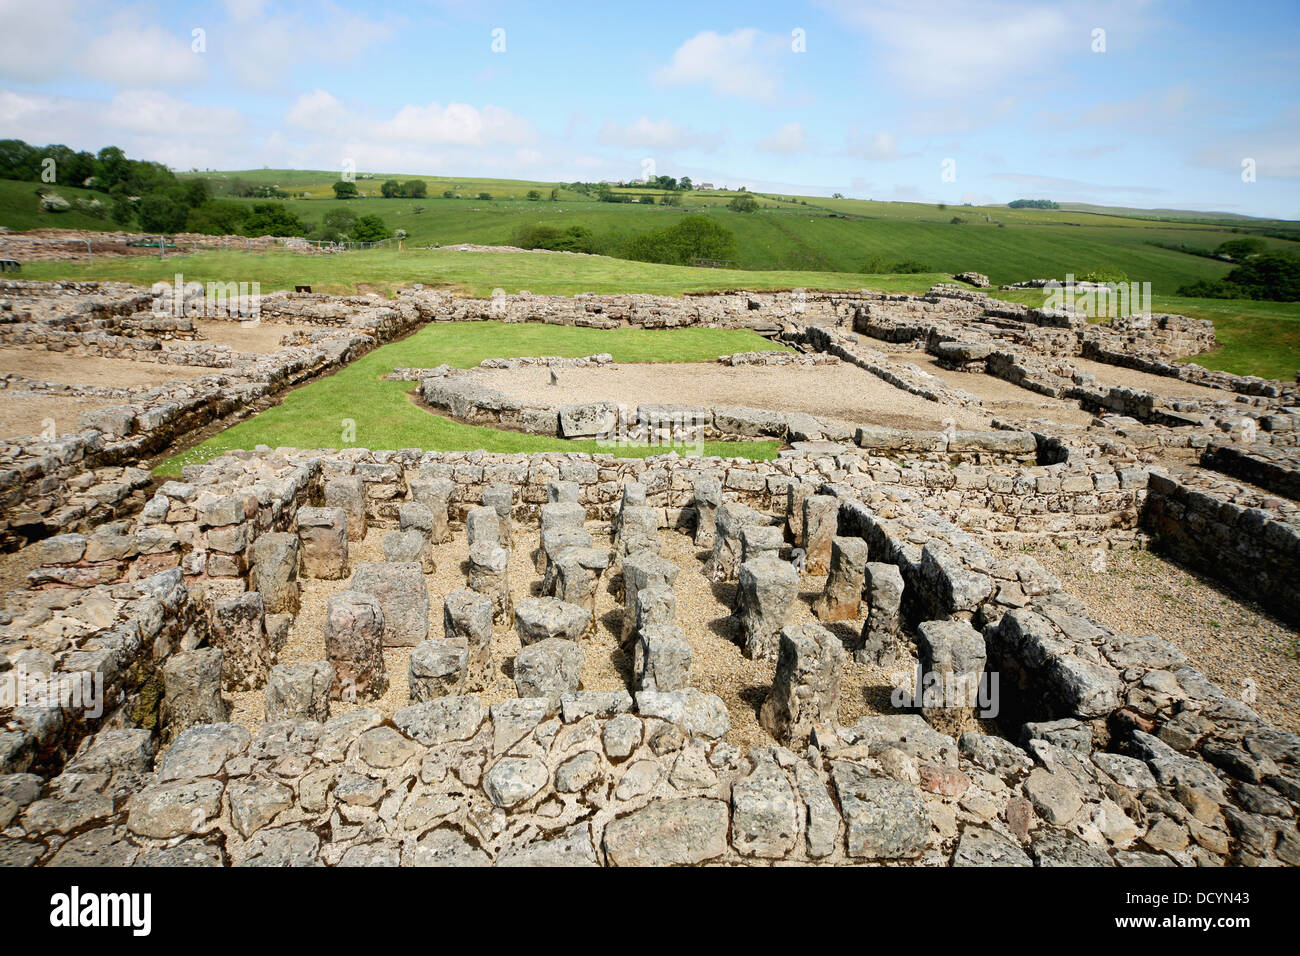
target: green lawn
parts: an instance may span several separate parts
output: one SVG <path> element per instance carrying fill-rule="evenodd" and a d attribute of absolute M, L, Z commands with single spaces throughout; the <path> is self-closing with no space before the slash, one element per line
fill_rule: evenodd
<path fill-rule="evenodd" d="M 200 463 L 232 449 L 250 449 L 260 444 L 276 447 L 319 448 L 362 447 L 377 449 L 421 448 L 426 450 L 512 452 L 575 451 L 638 457 L 669 451 L 661 446 L 602 447 L 593 441 L 569 441 L 463 424 L 427 411 L 413 403 L 417 383 L 382 381 L 381 377 L 398 367 L 475 366 L 486 358 L 546 354 L 574 357 L 608 351 L 619 362 L 707 361 L 732 352 L 775 348 L 767 339 L 746 330 L 689 329 L 652 331 L 630 329 L 596 330 L 531 324 L 482 323 L 431 324 L 409 337 L 376 350 L 339 371 L 288 393 L 283 403 L 226 430 L 194 448 L 165 460 L 155 471 L 162 476 L 178 476 L 183 465 Z M 772 441 L 706 443 L 703 454 L 764 460 L 776 457 L 778 444 Z"/>
<path fill-rule="evenodd" d="M 97 258 L 93 265 L 83 262 L 34 262 L 24 266 L 23 277 L 37 280 L 76 279 L 120 280 L 148 286 L 157 281 L 171 282 L 178 271 L 188 281 L 259 281 L 263 292 L 290 289 L 299 284 L 311 285 L 313 290 L 343 294 L 361 291 L 393 292 L 396 288 L 422 282 L 428 287 L 449 288 L 486 298 L 498 287 L 510 293 L 526 290 L 541 294 L 573 295 L 579 293 L 649 293 L 665 295 L 733 289 L 760 290 L 871 288 L 890 292 L 922 292 L 935 282 L 951 279 L 942 273 L 894 276 L 784 271 L 749 271 L 671 266 L 602 257 L 548 253 L 497 253 L 378 249 L 331 255 L 302 255 L 278 251 L 261 254 L 234 251 L 158 257 Z"/>

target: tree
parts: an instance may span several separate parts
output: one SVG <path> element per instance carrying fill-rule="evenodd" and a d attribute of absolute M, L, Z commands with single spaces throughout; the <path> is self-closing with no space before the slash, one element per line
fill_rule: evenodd
<path fill-rule="evenodd" d="M 558 187 L 556 188 L 552 188 L 550 192 L 550 201 L 554 202 L 558 200 L 559 196 L 559 191 Z"/>
<path fill-rule="evenodd" d="M 184 230 L 188 210 L 185 206 L 166 196 L 152 195 L 144 198 L 139 204 L 138 215 L 140 226 L 145 232 L 158 233 L 174 233 Z"/>
<path fill-rule="evenodd" d="M 736 196 L 728 203 L 727 208 L 734 212 L 747 213 L 756 212 L 759 207 L 759 203 L 754 197 L 746 195 L 747 196 Z"/>
<path fill-rule="evenodd" d="M 643 261 L 685 265 L 695 258 L 726 259 L 735 256 L 735 240 L 732 232 L 706 216 L 695 215 L 686 217 L 673 226 L 636 236 L 625 244 L 623 252 L 625 258 Z"/>
<path fill-rule="evenodd" d="M 358 191 L 355 182 L 345 181 L 338 181 L 332 187 L 337 199 L 348 199 L 357 197 Z"/>
<path fill-rule="evenodd" d="M 655 204 L 655 199 L 654 195 L 649 194 L 641 195 L 639 202 L 647 204 Z"/>
<path fill-rule="evenodd" d="M 1262 240 L 1255 238 L 1243 238 L 1224 241 L 1214 251 L 1215 255 L 1223 256 L 1236 260 L 1242 260 L 1254 255 L 1260 254 L 1266 251 L 1267 247 Z"/>
<path fill-rule="evenodd" d="M 443 191 L 443 198 L 450 199 L 455 199 L 455 194 L 452 189 L 448 189 Z"/>
<path fill-rule="evenodd" d="M 358 218 L 353 233 L 353 240 L 364 242 L 372 242 L 391 237 L 393 234 L 378 215 L 366 215 Z"/>
<path fill-rule="evenodd" d="M 679 181 L 679 189 L 683 191 L 689 191 L 694 188 L 692 180 L 688 177 L 684 176 Z"/>
<path fill-rule="evenodd" d="M 492 194 L 485 192 L 479 192 L 477 199 L 482 200 L 488 201 L 492 200 Z"/>
<path fill-rule="evenodd" d="M 526 198 L 531 201 L 537 201 L 541 199 L 541 192 L 535 189 L 527 191 Z"/>
<path fill-rule="evenodd" d="M 426 198 L 427 194 L 427 183 L 423 180 L 416 179 L 405 182 L 402 187 L 402 195 L 407 198 L 419 199 Z"/>
<path fill-rule="evenodd" d="M 384 182 L 381 187 L 381 193 L 384 198 L 397 198 L 403 195 L 401 183 L 397 180 L 393 179 Z"/>
<path fill-rule="evenodd" d="M 212 235 L 231 235 L 237 233 L 248 217 L 250 212 L 247 206 L 236 202 L 213 200 L 189 210 L 184 231 Z"/>
<path fill-rule="evenodd" d="M 310 231 L 304 223 L 281 202 L 267 202 L 255 204 L 244 225 L 242 231 L 244 235 L 255 236 L 304 236 Z"/>

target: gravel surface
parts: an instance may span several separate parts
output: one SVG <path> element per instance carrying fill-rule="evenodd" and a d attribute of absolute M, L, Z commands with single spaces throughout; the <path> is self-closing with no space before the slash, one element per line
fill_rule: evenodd
<path fill-rule="evenodd" d="M 281 348 L 281 338 L 290 331 L 303 330 L 309 331 L 320 327 L 314 326 L 270 321 L 261 318 L 255 325 L 244 326 L 239 320 L 201 319 L 194 323 L 204 338 L 200 341 L 229 346 L 236 351 L 251 352 L 262 354 L 273 353 Z"/>
<path fill-rule="evenodd" d="M 1112 628 L 1138 634 L 1156 634 L 1180 648 L 1198 668 L 1227 693 L 1244 698 L 1265 719 L 1292 732 L 1300 732 L 1300 635 L 1257 608 L 1153 553 L 1140 550 L 1102 551 L 1105 571 L 1092 570 L 1098 557 L 1095 550 L 1045 548 L 1032 555 L 1060 580 L 1065 590 L 1084 601 L 1093 617 Z"/>
<path fill-rule="evenodd" d="M 1094 416 L 1080 408 L 1078 402 L 1052 398 L 1036 393 L 1000 378 L 988 374 L 959 372 L 941 367 L 936 357 L 924 352 L 914 352 L 905 356 L 894 356 L 900 360 L 910 361 L 954 388 L 961 389 L 975 396 L 990 413 L 999 418 L 1013 419 L 1044 418 L 1064 424 L 1089 425 Z"/>
<path fill-rule="evenodd" d="M 660 533 L 660 552 L 683 568 L 675 583 L 677 621 L 693 648 L 691 686 L 719 696 L 728 708 L 733 726 L 727 740 L 743 748 L 772 745 L 771 736 L 759 725 L 757 715 L 775 673 L 775 663 L 747 660 L 731 636 L 729 607 L 735 584 L 711 585 L 701 572 L 706 552 L 697 552 L 688 536 L 665 530 Z M 586 690 L 632 689 L 632 654 L 618 645 L 622 606 L 615 599 L 608 572 L 597 596 L 597 627 L 582 643 L 587 654 L 581 682 Z M 844 670 L 839 718 L 846 726 L 865 714 L 891 712 L 889 700 L 893 686 L 913 680 L 911 660 L 889 670 L 859 665 L 848 656 Z M 302 606 L 278 660 L 283 663 L 324 659 L 323 624 L 328 597 L 347 589 L 349 578 L 338 581 L 302 580 Z M 463 529 L 436 550 L 437 571 L 425 577 L 430 591 L 430 638 L 442 637 L 442 601 L 448 592 L 467 586 L 462 564 L 468 551 Z M 372 705 L 388 715 L 410 703 L 407 670 L 411 648 L 388 648 L 383 655 L 391 686 L 379 701 L 351 703 L 331 702 L 332 714 Z M 493 639 L 495 681 L 480 697 L 486 705 L 517 696 L 512 677 L 513 660 L 521 648 L 513 627 L 496 626 Z M 533 593 L 540 583 L 530 556 L 538 541 L 537 529 L 516 527 L 510 569 L 512 596 L 515 602 Z M 265 692 L 261 690 L 227 695 L 232 704 L 231 720 L 251 728 L 264 717 Z M 824 583 L 824 576 L 804 576 L 804 591 L 790 613 L 790 623 L 816 623 L 809 607 Z M 351 566 L 363 560 L 382 560 L 382 540 L 387 529 L 371 528 L 363 541 L 350 543 Z M 830 629 L 852 647 L 858 638 L 860 622 L 831 624 Z M 597 546 L 607 546 L 608 538 L 597 535 Z"/>
<path fill-rule="evenodd" d="M 540 400 L 557 405 L 594 401 L 614 401 L 630 405 L 652 403 L 746 406 L 783 412 L 802 412 L 853 423 L 902 428 L 940 429 L 948 418 L 962 428 L 987 428 L 991 417 L 976 410 L 955 408 L 931 402 L 897 388 L 866 371 L 846 363 L 826 366 L 755 366 L 733 367 L 712 363 L 639 363 L 559 370 L 559 385 L 550 385 L 550 369 L 476 370 L 475 375 L 480 382 L 520 400 Z"/>

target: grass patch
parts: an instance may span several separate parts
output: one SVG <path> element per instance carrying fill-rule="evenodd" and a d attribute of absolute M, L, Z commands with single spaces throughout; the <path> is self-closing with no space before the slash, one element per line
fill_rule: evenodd
<path fill-rule="evenodd" d="M 418 448 L 431 451 L 554 452 L 612 453 L 621 457 L 645 457 L 673 450 L 660 446 L 622 446 L 614 450 L 590 441 L 571 441 L 458 423 L 418 407 L 411 398 L 418 384 L 380 380 L 398 367 L 432 367 L 445 363 L 466 369 L 488 358 L 546 354 L 574 357 L 608 351 L 619 362 L 703 362 L 731 352 L 774 348 L 768 340 L 748 330 L 687 329 L 654 331 L 631 329 L 599 330 L 531 324 L 486 322 L 432 324 L 403 340 L 383 346 L 334 373 L 290 392 L 281 404 L 224 431 L 196 447 L 167 459 L 154 470 L 159 476 L 178 476 L 184 465 L 201 463 L 233 449 L 250 449 L 260 444 L 276 447 L 317 448 L 365 447 L 375 449 Z M 778 443 L 771 441 L 705 443 L 704 454 L 765 460 L 776 457 Z"/>
<path fill-rule="evenodd" d="M 697 268 L 628 261 L 608 257 L 546 253 L 498 253 L 382 249 L 334 255 L 301 255 L 279 251 L 262 254 L 236 251 L 205 252 L 183 256 L 99 258 L 93 263 L 64 261 L 33 262 L 24 266 L 22 277 L 35 280 L 73 279 L 129 282 L 147 286 L 159 281 L 172 282 L 179 271 L 187 281 L 258 281 L 263 292 L 293 289 L 296 284 L 310 285 L 314 291 L 342 294 L 370 291 L 392 294 L 399 288 L 422 282 L 426 287 L 445 288 L 478 297 L 490 297 L 497 287 L 510 294 L 525 290 L 540 294 L 571 295 L 582 293 L 641 293 L 677 296 L 687 292 L 710 292 L 731 290 L 848 289 L 870 288 L 892 292 L 923 292 L 936 281 L 951 281 L 945 274 L 887 276 L 829 272 L 757 271 Z"/>

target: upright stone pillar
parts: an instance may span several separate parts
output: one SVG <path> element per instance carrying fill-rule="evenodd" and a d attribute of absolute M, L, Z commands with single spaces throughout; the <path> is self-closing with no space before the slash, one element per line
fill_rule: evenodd
<path fill-rule="evenodd" d="M 838 708 L 844 652 L 837 636 L 817 625 L 783 627 L 780 636 L 776 672 L 772 686 L 760 711 L 760 723 L 780 742 L 799 753 L 807 747 L 813 728 L 821 724 L 834 725 L 838 720 Z"/>
<path fill-rule="evenodd" d="M 744 655 L 752 659 L 773 659 L 777 656 L 779 635 L 791 607 L 798 594 L 799 576 L 791 564 L 771 557 L 765 557 L 740 565 L 735 615 L 738 625 Z"/>
<path fill-rule="evenodd" d="M 823 592 L 813 606 L 814 613 L 823 623 L 858 619 L 865 585 L 868 548 L 866 541 L 861 538 L 836 536 L 832 541 L 830 571 Z"/>

